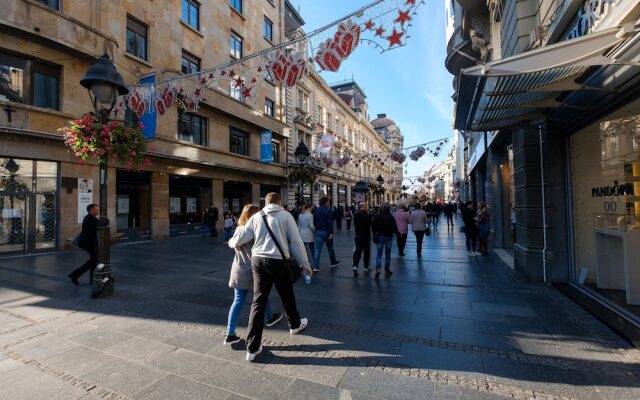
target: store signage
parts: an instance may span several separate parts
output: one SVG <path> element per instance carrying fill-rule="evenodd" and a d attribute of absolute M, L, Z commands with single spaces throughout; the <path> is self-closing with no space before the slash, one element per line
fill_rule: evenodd
<path fill-rule="evenodd" d="M 86 208 L 88 205 L 93 203 L 93 179 L 78 178 L 78 205 L 77 222 L 82 223 L 84 218 L 87 214 L 87 210 Z"/>
<path fill-rule="evenodd" d="M 592 188 L 592 197 L 601 197 L 624 196 L 634 196 L 634 185 L 631 183 L 624 183 L 618 184 L 618 181 L 614 181 L 614 185 L 610 186 L 596 187 Z"/>
<path fill-rule="evenodd" d="M 597 22 L 606 16 L 612 7 L 622 0 L 585 0 L 582 7 L 579 10 L 576 18 L 565 39 L 572 39 L 589 34 L 593 29 Z"/>
<path fill-rule="evenodd" d="M 260 152 L 261 156 L 260 161 L 262 163 L 269 163 L 273 162 L 272 145 L 272 131 L 268 130 L 261 130 L 260 133 L 260 144 L 261 142 L 260 148 L 261 148 Z"/>
<path fill-rule="evenodd" d="M 142 135 L 147 139 L 155 139 L 156 135 L 156 120 L 157 114 L 154 107 L 151 107 L 149 112 L 146 112 L 140 119 L 140 121 L 143 125 Z M 148 86 L 154 91 L 155 85 L 153 85 L 156 81 L 155 75 L 151 75 L 140 80 L 140 84 L 152 84 Z"/>

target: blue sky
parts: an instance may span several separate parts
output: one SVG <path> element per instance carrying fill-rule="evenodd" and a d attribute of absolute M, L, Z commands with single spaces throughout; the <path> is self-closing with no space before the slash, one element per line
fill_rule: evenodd
<path fill-rule="evenodd" d="M 405 146 L 411 146 L 445 137 L 453 139 L 453 130 L 451 126 L 453 103 L 451 99 L 453 78 L 443 66 L 446 54 L 444 2 L 440 0 L 427 0 L 426 4 L 420 6 L 409 30 L 409 37 L 407 45 L 382 54 L 371 46 L 361 45 L 354 52 L 341 66 L 337 73 L 323 72 L 322 74 L 329 84 L 353 77 L 366 94 L 371 117 L 375 118 L 376 114 L 385 113 L 398 124 L 405 138 Z M 304 31 L 309 32 L 341 18 L 370 3 L 370 0 L 290 0 L 305 21 Z M 430 166 L 436 162 L 432 156 L 425 155 L 417 162 L 409 161 L 408 176 L 420 175 Z M 449 151 L 450 144 L 444 150 Z"/>

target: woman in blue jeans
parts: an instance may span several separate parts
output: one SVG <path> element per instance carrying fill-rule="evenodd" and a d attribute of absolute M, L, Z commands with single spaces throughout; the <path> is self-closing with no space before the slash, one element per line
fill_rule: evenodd
<path fill-rule="evenodd" d="M 241 249 L 235 249 L 235 255 L 232 265 L 229 283 L 229 287 L 234 288 L 234 300 L 229 310 L 227 330 L 227 335 L 223 343 L 225 345 L 239 342 L 242 339 L 236 335 L 236 331 L 237 322 L 247 295 L 249 291 L 253 289 L 253 274 L 251 264 L 251 249 L 253 245 L 253 240 L 239 247 Z M 236 230 L 235 235 L 239 234 L 250 217 L 260 210 L 257 206 L 248 203 L 244 208 L 238 222 L 238 227 Z M 278 323 L 282 318 L 282 313 L 272 313 L 270 302 L 267 300 L 266 313 L 266 326 L 271 327 Z"/>
<path fill-rule="evenodd" d="M 378 279 L 381 271 L 382 259 L 382 252 L 385 251 L 385 277 L 390 277 L 393 273 L 390 271 L 391 251 L 394 234 L 398 234 L 398 228 L 395 218 L 390 213 L 390 208 L 388 205 L 384 205 L 381 210 L 381 212 L 373 217 L 372 228 L 374 235 L 379 237 L 377 244 L 376 266 L 375 279 Z"/>

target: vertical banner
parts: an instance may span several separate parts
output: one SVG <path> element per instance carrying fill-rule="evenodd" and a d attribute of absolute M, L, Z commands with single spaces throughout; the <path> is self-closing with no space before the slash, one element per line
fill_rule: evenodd
<path fill-rule="evenodd" d="M 260 162 L 263 163 L 269 163 L 273 162 L 272 145 L 272 131 L 268 130 L 261 130 L 260 133 L 260 155 L 261 153 Z"/>
<path fill-rule="evenodd" d="M 334 139 L 333 135 L 326 133 L 324 133 L 321 137 L 317 148 L 318 148 L 319 153 L 323 155 L 329 155 L 334 143 Z"/>
<path fill-rule="evenodd" d="M 78 178 L 78 218 L 77 222 L 82 223 L 84 218 L 87 214 L 87 206 L 93 203 L 93 179 Z"/>
<path fill-rule="evenodd" d="M 139 120 L 143 124 L 143 128 L 142 135 L 148 139 L 155 139 L 156 135 L 156 112 L 155 107 L 152 106 Z M 155 75 L 151 75 L 140 80 L 140 83 L 143 84 L 156 83 Z M 151 90 L 155 91 L 155 85 L 150 86 Z M 154 98 L 155 94 L 150 97 Z"/>

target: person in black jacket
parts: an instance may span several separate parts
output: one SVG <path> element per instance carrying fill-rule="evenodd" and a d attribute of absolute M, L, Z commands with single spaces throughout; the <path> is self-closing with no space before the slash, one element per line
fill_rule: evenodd
<path fill-rule="evenodd" d="M 477 239 L 479 230 L 475 218 L 476 216 L 475 205 L 472 201 L 468 201 L 465 209 L 462 215 L 463 220 L 466 239 L 466 244 L 467 250 L 470 255 L 475 255 L 477 243 Z"/>
<path fill-rule="evenodd" d="M 362 254 L 363 256 L 364 272 L 370 272 L 369 264 L 370 260 L 371 223 L 372 225 L 371 217 L 368 212 L 368 205 L 365 201 L 359 204 L 359 210 L 355 215 L 353 219 L 354 221 L 355 237 L 354 236 L 355 247 L 353 255 L 353 270 L 354 278 L 358 276 L 358 267 Z"/>
<path fill-rule="evenodd" d="M 87 207 L 88 214 L 84 217 L 82 224 L 82 229 L 80 237 L 79 246 L 90 254 L 90 259 L 81 266 L 68 275 L 74 285 L 79 285 L 78 278 L 86 272 L 91 270 L 91 276 L 93 275 L 93 271 L 96 267 L 97 263 L 97 253 L 96 249 L 98 220 L 99 209 L 96 204 L 89 204 Z"/>
<path fill-rule="evenodd" d="M 384 205 L 381 209 L 380 213 L 376 214 L 373 218 L 372 225 L 372 230 L 374 234 L 379 236 L 377 247 L 376 266 L 375 279 L 378 279 L 381 271 L 382 256 L 383 248 L 385 252 L 385 277 L 389 277 L 393 274 L 390 270 L 390 263 L 391 249 L 393 241 L 393 236 L 398 233 L 397 223 L 394 217 L 390 213 L 390 208 L 388 205 Z"/>
<path fill-rule="evenodd" d="M 216 237 L 218 236 L 217 227 L 217 223 L 219 219 L 219 212 L 217 207 L 212 203 L 209 209 L 209 218 L 211 226 L 211 237 Z"/>

